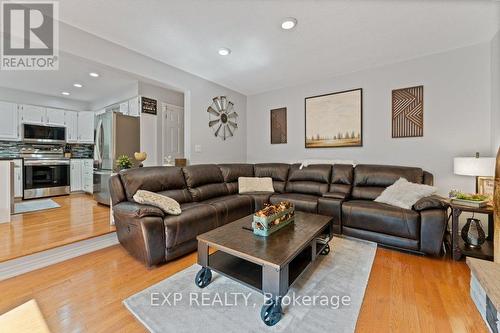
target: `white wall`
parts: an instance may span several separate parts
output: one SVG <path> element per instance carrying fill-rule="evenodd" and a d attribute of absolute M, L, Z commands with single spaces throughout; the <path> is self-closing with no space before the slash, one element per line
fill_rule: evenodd
<path fill-rule="evenodd" d="M 142 82 L 139 82 L 138 90 L 139 95 L 155 99 L 158 101 L 158 106 L 157 115 L 141 113 L 141 151 L 145 151 L 148 153 L 148 157 L 144 164 L 145 166 L 160 165 L 163 163 L 163 137 L 162 106 L 162 102 L 183 107 L 184 103 L 184 94 L 166 88 L 160 87 Z"/>
<path fill-rule="evenodd" d="M 88 103 L 65 98 L 61 98 L 52 96 L 25 91 L 3 87 L 0 87 L 0 100 L 3 101 L 22 104 L 27 104 L 40 106 L 47 107 L 64 109 L 71 110 L 82 111 L 89 110 L 90 105 Z"/>
<path fill-rule="evenodd" d="M 224 141 L 214 137 L 212 132 L 208 126 L 208 116 L 206 110 L 211 103 L 214 96 L 225 95 L 233 102 L 240 116 L 239 123 L 246 124 L 246 96 L 239 93 L 140 54 L 70 26 L 60 22 L 60 49 L 64 51 L 81 57 L 128 73 L 133 75 L 147 78 L 175 88 L 180 91 L 184 92 L 185 124 L 185 148 L 190 163 L 239 162 L 246 160 L 246 128 L 243 124 L 234 137 Z M 202 152 L 194 152 L 194 145 L 202 145 Z"/>
<path fill-rule="evenodd" d="M 453 156 L 472 156 L 477 151 L 486 156 L 491 152 L 490 42 L 439 54 L 431 55 L 404 62 L 358 72 L 326 80 L 247 97 L 247 161 L 252 162 L 283 161 L 295 161 L 308 158 L 339 159 L 351 159 L 358 163 L 373 163 L 418 166 L 434 173 L 435 183 L 444 195 L 452 188 L 474 191 L 474 182 L 472 178 L 453 175 Z M 304 149 L 304 97 L 344 90 L 363 87 L 363 147 L 353 148 Z M 424 85 L 424 137 L 391 139 L 391 89 Z M 270 145 L 270 109 L 288 107 L 288 144 Z"/>
<path fill-rule="evenodd" d="M 95 111 L 99 111 L 107 107 L 117 103 L 125 101 L 138 95 L 138 89 L 139 81 L 133 83 L 126 87 L 122 87 L 115 92 L 106 96 L 106 97 L 99 100 L 92 101 L 91 106 L 91 110 Z"/>
<path fill-rule="evenodd" d="M 492 154 L 495 156 L 500 146 L 500 30 L 494 37 L 491 44 L 491 82 L 492 96 L 491 103 L 492 117 L 491 121 L 492 141 Z"/>
<path fill-rule="evenodd" d="M 173 90 L 155 85 L 142 82 L 139 82 L 138 89 L 139 95 L 152 98 L 169 104 L 178 106 L 183 107 L 184 105 L 184 95 L 182 92 L 178 92 Z"/>

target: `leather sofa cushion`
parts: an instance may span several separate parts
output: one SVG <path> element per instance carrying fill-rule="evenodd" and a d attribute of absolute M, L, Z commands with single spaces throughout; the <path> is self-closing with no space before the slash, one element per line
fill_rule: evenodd
<path fill-rule="evenodd" d="M 368 200 L 353 200 L 342 203 L 342 222 L 343 226 L 376 232 L 389 235 L 418 240 L 419 239 L 420 229 L 420 217 L 419 213 L 414 211 L 400 208 Z"/>
<path fill-rule="evenodd" d="M 227 187 L 230 194 L 234 194 L 238 193 L 238 177 L 253 177 L 254 173 L 253 166 L 252 164 L 220 164 L 219 167 L 222 173 L 224 182 L 225 182 Z"/>
<path fill-rule="evenodd" d="M 323 165 L 319 164 L 306 166 L 300 169 L 300 164 L 295 164 L 290 167 L 286 189 L 286 193 L 299 193 L 316 195 L 320 196 L 328 191 L 331 174 L 331 165 Z"/>
<path fill-rule="evenodd" d="M 224 181 L 220 168 L 216 165 L 203 164 L 205 165 L 194 165 L 182 168 L 188 188 L 193 200 L 197 202 L 209 199 L 211 198 L 223 196 L 229 194 L 229 192 Z"/>
<path fill-rule="evenodd" d="M 353 165 L 349 164 L 334 164 L 332 168 L 332 177 L 329 192 L 336 192 L 343 193 L 349 195 L 352 189 L 354 178 L 354 169 Z"/>
<path fill-rule="evenodd" d="M 299 181 L 309 181 L 323 183 L 329 183 L 330 181 L 332 166 L 324 164 L 314 164 L 306 166 L 300 169 L 301 164 L 294 164 L 290 166 L 288 178 L 288 182 Z"/>
<path fill-rule="evenodd" d="M 241 194 L 241 196 L 246 196 L 252 198 L 253 202 L 253 208 L 254 212 L 264 208 L 265 204 L 269 204 L 270 202 L 270 197 L 275 193 L 265 192 L 253 192 L 249 193 Z"/>
<path fill-rule="evenodd" d="M 284 192 L 289 170 L 289 165 L 282 163 L 264 163 L 260 164 L 254 164 L 254 177 L 271 177 L 273 180 L 273 185 L 275 192 L 282 193 Z"/>
<path fill-rule="evenodd" d="M 292 193 L 285 193 L 281 194 L 275 194 L 270 197 L 270 203 L 276 204 L 282 201 L 288 201 L 294 204 L 296 210 L 307 212 L 316 213 L 317 211 L 318 200 L 318 196 L 308 194 Z"/>
<path fill-rule="evenodd" d="M 216 211 L 217 217 L 217 226 L 221 226 L 253 213 L 253 207 L 254 203 L 252 197 L 234 194 L 215 198 L 203 201 L 202 203 L 210 205 L 214 207 Z"/>
<path fill-rule="evenodd" d="M 168 249 L 174 247 L 179 244 L 195 239 L 198 235 L 216 228 L 217 226 L 217 215 L 215 207 L 206 204 L 196 203 L 181 204 L 182 213 L 176 216 L 170 215 L 166 216 L 164 219 L 166 238 L 166 248 Z"/>
<path fill-rule="evenodd" d="M 145 167 L 141 168 L 135 168 L 121 171 L 119 174 L 121 180 L 128 200 L 133 201 L 134 194 L 139 190 L 145 190 L 153 192 L 161 192 L 161 194 L 168 196 L 180 203 L 183 203 L 191 201 L 191 197 L 186 184 L 183 173 L 181 168 L 177 167 Z"/>
<path fill-rule="evenodd" d="M 373 200 L 380 195 L 385 188 L 391 185 L 400 178 L 404 178 L 413 183 L 422 184 L 423 180 L 423 171 L 421 168 L 397 166 L 379 165 L 357 165 L 354 170 L 354 186 L 352 190 L 352 197 L 356 199 Z"/>

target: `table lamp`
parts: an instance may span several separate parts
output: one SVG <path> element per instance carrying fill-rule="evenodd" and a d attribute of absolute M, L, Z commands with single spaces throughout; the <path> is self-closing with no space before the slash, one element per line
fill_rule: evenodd
<path fill-rule="evenodd" d="M 495 158 L 491 157 L 480 157 L 478 152 L 475 157 L 454 157 L 454 174 L 459 175 L 472 176 L 476 177 L 476 194 L 479 189 L 479 177 L 493 177 L 495 170 Z"/>

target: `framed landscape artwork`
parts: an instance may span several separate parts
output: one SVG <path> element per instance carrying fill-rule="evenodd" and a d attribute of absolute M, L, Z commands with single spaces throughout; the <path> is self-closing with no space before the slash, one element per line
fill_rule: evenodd
<path fill-rule="evenodd" d="M 271 117 L 271 144 L 280 144 L 287 143 L 287 108 L 281 108 L 277 109 L 272 109 L 270 119 Z"/>
<path fill-rule="evenodd" d="M 305 148 L 352 147 L 362 146 L 362 88 L 305 98 Z"/>

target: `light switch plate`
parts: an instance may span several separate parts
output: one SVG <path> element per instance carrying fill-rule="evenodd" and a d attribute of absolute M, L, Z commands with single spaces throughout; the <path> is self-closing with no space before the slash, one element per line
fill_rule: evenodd
<path fill-rule="evenodd" d="M 200 145 L 195 145 L 195 152 L 199 153 L 202 152 L 202 146 Z"/>

